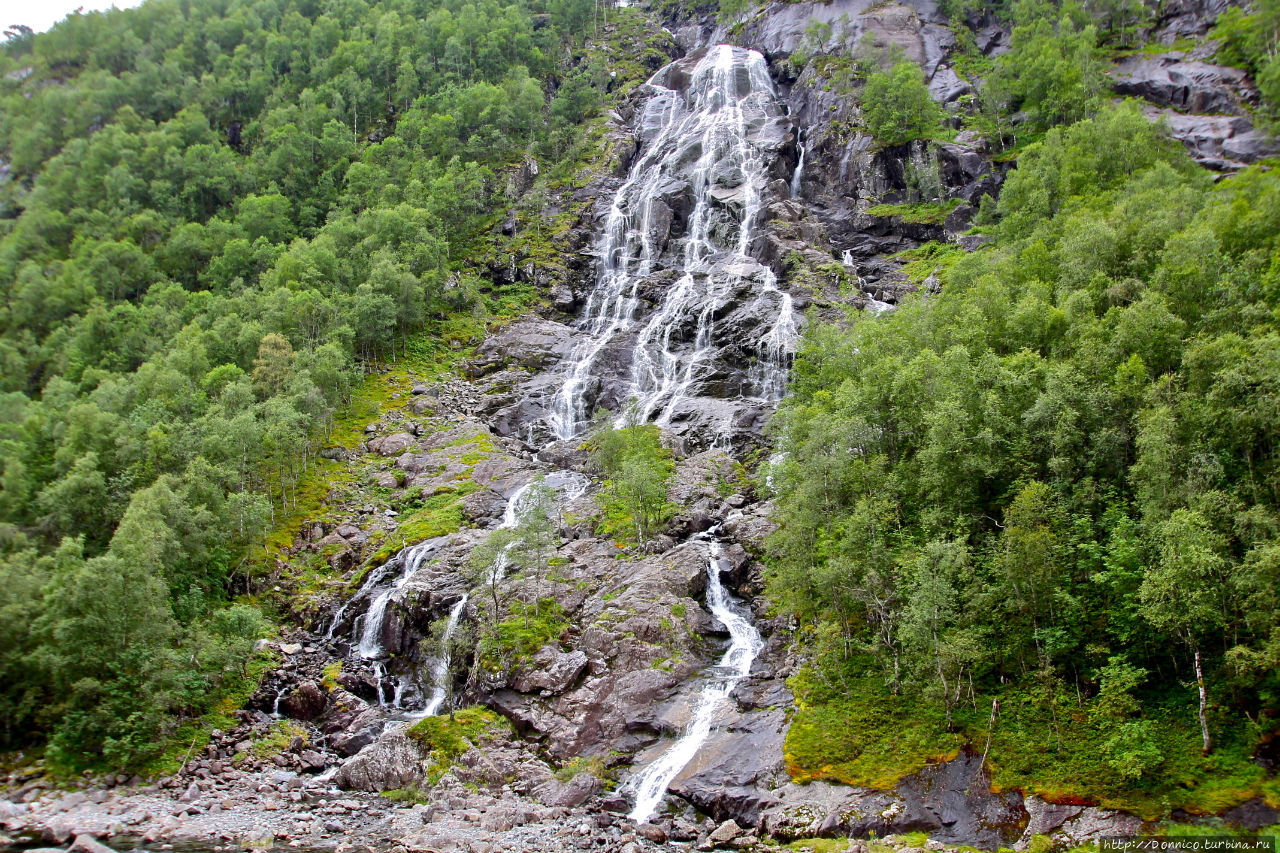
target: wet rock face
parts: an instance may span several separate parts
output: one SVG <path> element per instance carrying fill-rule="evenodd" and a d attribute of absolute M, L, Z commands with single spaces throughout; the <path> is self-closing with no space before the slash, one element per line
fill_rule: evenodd
<path fill-rule="evenodd" d="M 1010 845 L 1021 837 L 1029 819 L 1020 793 L 991 794 L 977 755 L 965 753 L 953 761 L 931 766 L 899 783 L 893 791 L 875 791 L 816 782 L 803 786 L 788 784 L 774 792 L 775 802 L 760 807 L 760 827 L 783 839 L 819 835 L 882 836 L 899 832 L 926 831 L 938 842 L 969 844 L 989 849 Z"/>

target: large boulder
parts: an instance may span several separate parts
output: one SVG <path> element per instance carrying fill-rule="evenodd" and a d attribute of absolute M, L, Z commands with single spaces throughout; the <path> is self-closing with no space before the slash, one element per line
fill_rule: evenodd
<path fill-rule="evenodd" d="M 399 728 L 385 733 L 376 741 L 345 762 L 333 777 L 335 782 L 340 788 L 373 792 L 401 789 L 417 783 L 425 778 L 425 768 L 421 752 L 417 744 Z"/>
<path fill-rule="evenodd" d="M 1022 835 L 1030 819 L 1017 792 L 992 793 L 978 756 L 967 752 L 953 760 L 932 765 L 900 782 L 891 792 L 815 782 L 806 785 L 786 784 L 773 791 L 773 801 L 760 809 L 760 829 L 783 838 L 841 835 L 863 837 L 913 831 L 927 831 L 936 841 L 993 849 L 1015 843 Z"/>

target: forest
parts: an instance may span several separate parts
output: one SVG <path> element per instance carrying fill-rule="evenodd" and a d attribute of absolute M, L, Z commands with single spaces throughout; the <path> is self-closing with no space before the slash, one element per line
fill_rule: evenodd
<path fill-rule="evenodd" d="M 7 162 L 0 197 L 0 650 L 0 749 L 47 743 L 47 756 L 62 767 L 139 767 L 151 759 L 176 719 L 197 715 L 251 674 L 245 660 L 272 620 L 243 598 L 250 589 L 247 554 L 296 499 L 296 487 L 363 371 L 416 348 L 448 348 L 431 329 L 529 298 L 482 283 L 467 260 L 469 245 L 506 205 L 506 166 L 532 154 L 551 164 L 578 158 L 582 124 L 598 113 L 608 76 L 583 46 L 594 25 L 590 1 L 558 0 L 542 5 L 404 0 L 151 0 L 135 10 L 73 15 L 46 34 L 11 29 L 0 57 L 0 148 Z"/>
<path fill-rule="evenodd" d="M 773 424 L 784 460 L 773 467 L 781 526 L 772 541 L 771 595 L 805 621 L 814 658 L 800 684 L 801 717 L 789 740 L 797 766 L 854 782 L 885 771 L 875 761 L 909 762 L 968 743 L 987 744 L 997 780 L 1034 778 L 1048 790 L 1159 814 L 1170 806 L 1204 808 L 1276 785 L 1249 757 L 1272 736 L 1280 694 L 1280 407 L 1280 177 L 1252 168 L 1217 184 L 1135 106 L 1124 103 L 1048 133 L 1024 150 L 991 215 L 995 247 L 973 254 L 938 246 L 923 262 L 943 274 L 943 289 L 887 315 L 813 327 L 797 362 L 794 390 Z M 902 733 L 871 729 L 855 747 L 837 731 L 870 704 L 886 702 L 895 724 L 917 729 L 920 741 L 895 749 L 884 740 Z M 911 707 L 926 710 L 911 723 L 900 718 Z"/>

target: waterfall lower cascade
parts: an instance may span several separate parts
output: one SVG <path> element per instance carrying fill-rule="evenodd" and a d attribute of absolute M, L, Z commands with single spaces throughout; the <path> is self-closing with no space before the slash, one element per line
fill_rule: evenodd
<path fill-rule="evenodd" d="M 451 608 L 446 626 L 441 638 L 441 650 L 432 667 L 432 693 L 423 711 L 423 716 L 433 716 L 438 712 L 448 696 L 451 659 L 451 643 L 460 622 L 462 614 L 468 602 L 469 596 L 465 595 Z"/>
<path fill-rule="evenodd" d="M 752 664 L 764 646 L 763 639 L 744 613 L 742 606 L 730 598 L 721 581 L 720 574 L 722 548 L 718 540 L 709 542 L 707 605 L 711 612 L 729 631 L 731 638 L 730 646 L 717 665 L 705 674 L 708 680 L 697 699 L 692 718 L 678 739 L 658 758 L 629 779 L 625 787 L 636 795 L 635 805 L 628 817 L 635 822 L 644 823 L 654 815 L 672 780 L 686 767 L 709 737 L 735 686 L 749 674 Z"/>
<path fill-rule="evenodd" d="M 419 568 L 426 557 L 440 545 L 433 539 L 416 544 L 369 573 L 362 587 L 337 610 L 325 634 L 325 640 L 333 640 L 343 623 L 348 610 L 355 602 L 370 599 L 366 612 L 355 620 L 353 631 L 359 631 L 353 639 L 354 650 L 362 658 L 369 661 L 376 677 L 379 703 L 386 706 L 385 683 L 387 676 L 385 662 L 389 655 L 382 642 L 382 635 L 387 609 L 394 595 Z M 390 705 L 399 708 L 408 683 L 405 678 L 400 678 L 394 687 Z M 400 573 L 391 577 L 398 564 Z"/>
<path fill-rule="evenodd" d="M 581 340 L 566 359 L 562 384 L 550 406 L 549 426 L 558 439 L 575 437 L 588 422 L 597 362 L 605 348 L 631 341 L 629 387 L 620 392 L 621 400 L 635 399 L 639 421 L 669 425 L 677 404 L 693 395 L 708 372 L 715 354 L 717 315 L 745 285 L 762 305 L 762 315 L 776 317 L 769 330 L 751 343 L 755 360 L 744 396 L 771 402 L 781 398 L 798 334 L 798 323 L 790 297 L 778 289 L 774 272 L 750 256 L 764 209 L 770 148 L 778 143 L 764 132 L 782 114 L 764 58 L 757 52 L 722 44 L 708 49 L 686 76 L 666 68 L 647 83 L 650 96 L 638 125 L 644 148 L 613 199 L 597 249 L 601 269 L 582 316 Z M 637 317 L 641 282 L 662 268 L 678 273 L 648 317 Z M 681 197 L 693 201 L 682 224 L 681 246 L 664 255 Z"/>

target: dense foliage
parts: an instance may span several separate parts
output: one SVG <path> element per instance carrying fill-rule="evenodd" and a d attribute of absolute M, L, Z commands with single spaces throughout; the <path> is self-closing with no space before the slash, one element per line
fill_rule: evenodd
<path fill-rule="evenodd" d="M 1210 34 L 1220 41 L 1218 59 L 1224 63 L 1247 69 L 1255 78 L 1261 99 L 1260 116 L 1274 129 L 1280 121 L 1280 3 L 1275 0 L 1259 0 L 1251 5 L 1252 12 L 1246 13 L 1242 8 L 1233 6 L 1226 9 Z"/>
<path fill-rule="evenodd" d="M 1105 798 L 1159 813 L 1181 803 L 1215 807 L 1256 794 L 1270 782 L 1246 757 L 1275 730 L 1280 706 L 1280 406 L 1280 177 L 1255 168 L 1215 184 L 1131 104 L 1049 133 L 1025 151 L 1000 196 L 995 246 L 973 254 L 940 253 L 941 294 L 906 304 L 890 315 L 812 328 L 796 367 L 795 392 L 776 421 L 785 461 L 776 467 L 780 528 L 772 541 L 771 595 L 807 623 L 814 660 L 800 697 L 818 710 L 794 730 L 823 729 L 820 706 L 856 702 L 858 690 L 920 698 L 936 709 L 936 731 L 961 730 L 988 749 L 1001 781 Z M 926 749 L 955 748 L 936 737 Z"/>
<path fill-rule="evenodd" d="M 488 290 L 463 261 L 463 249 L 506 201 L 506 167 L 527 157 L 570 157 L 583 120 L 596 113 L 608 77 L 580 49 L 594 6 L 587 0 L 505 4 L 498 0 L 152 0 L 131 11 L 74 15 L 45 35 L 13 30 L 0 59 L 0 155 L 9 166 L 0 193 L 0 613 L 0 748 L 51 738 L 51 756 L 66 766 L 135 764 L 152 756 L 176 715 L 199 713 L 242 672 L 239 659 L 266 627 L 251 608 L 218 609 L 247 586 L 239 561 L 294 493 L 362 366 L 395 356 L 454 313 L 482 312 L 503 294 Z"/>

